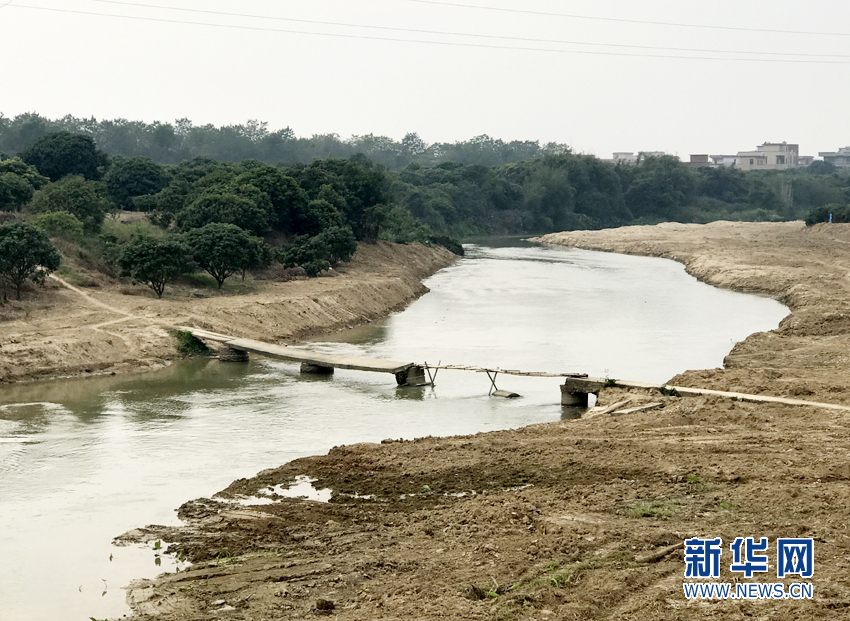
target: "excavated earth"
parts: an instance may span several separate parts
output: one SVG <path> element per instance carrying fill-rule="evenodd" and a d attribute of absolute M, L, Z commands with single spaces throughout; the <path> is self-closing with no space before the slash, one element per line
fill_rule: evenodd
<path fill-rule="evenodd" d="M 169 554 L 192 561 L 190 568 L 133 584 L 127 594 L 137 620 L 218 619 L 264 620 L 330 616 L 342 619 L 815 619 L 850 618 L 850 413 L 816 407 L 753 403 L 714 397 L 681 397 L 612 387 L 600 393 L 600 404 L 662 402 L 661 408 L 617 416 L 606 414 L 466 437 L 434 438 L 334 447 L 325 455 L 301 459 L 235 482 L 213 498 L 187 502 L 178 511 L 185 524 L 176 528 L 151 526 L 125 533 L 118 543 L 167 541 Z M 690 370 L 670 380 L 674 384 L 850 404 L 850 225 L 805 227 L 800 223 L 716 223 L 709 225 L 667 225 L 548 235 L 540 242 L 673 258 L 685 264 L 689 272 L 711 284 L 774 296 L 789 305 L 793 313 L 774 331 L 752 335 L 729 352 L 723 369 Z M 689 601 L 683 596 L 683 539 L 720 536 L 724 542 L 720 582 L 742 580 L 729 572 L 730 544 L 737 536 L 768 537 L 773 551 L 776 537 L 813 537 L 815 565 L 812 600 L 754 601 Z M 286 498 L 277 493 L 303 475 L 315 479 L 314 487 L 332 489 L 330 503 Z M 776 582 L 774 553 L 769 573 L 743 581 Z"/>

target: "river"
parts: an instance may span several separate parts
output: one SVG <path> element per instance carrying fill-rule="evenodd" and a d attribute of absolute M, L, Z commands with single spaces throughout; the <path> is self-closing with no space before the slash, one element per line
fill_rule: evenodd
<path fill-rule="evenodd" d="M 228 364 L 206 359 L 178 363 L 161 371 L 141 375 L 65 380 L 7 387 L 0 390 L 0 596 L 0 620 L 84 620 L 128 615 L 123 587 L 131 580 L 174 569 L 174 561 L 151 548 L 112 547 L 111 538 L 139 525 L 177 523 L 174 510 L 188 499 L 211 495 L 234 480 L 306 455 L 323 453 L 335 445 L 392 438 L 475 433 L 558 420 L 576 413 L 559 405 L 558 379 L 498 376 L 498 387 L 520 393 L 523 398 L 511 400 L 488 397 L 489 381 L 484 374 L 441 370 L 433 388 L 397 388 L 393 376 L 340 370 L 332 377 L 301 377 L 296 366 L 255 358 L 248 364 Z M 754 332 L 775 328 L 789 310 L 772 299 L 716 289 L 696 281 L 673 261 L 560 248 L 471 246 L 465 258 L 426 281 L 432 291 L 403 312 L 376 323 L 318 340 L 308 346 L 319 350 L 406 361 L 478 365 L 530 371 L 581 372 L 604 377 L 661 382 L 686 369 L 718 367 L 734 343 Z"/>

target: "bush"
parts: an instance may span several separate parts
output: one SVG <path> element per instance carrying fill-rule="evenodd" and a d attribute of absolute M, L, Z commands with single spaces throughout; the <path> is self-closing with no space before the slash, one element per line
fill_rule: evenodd
<path fill-rule="evenodd" d="M 842 205 L 835 203 L 831 203 L 810 211 L 805 220 L 807 226 L 811 226 L 818 223 L 825 222 L 829 222 L 829 217 L 832 213 L 834 223 L 845 223 L 850 222 L 850 205 Z"/>
<path fill-rule="evenodd" d="M 32 224 L 37 228 L 42 230 L 52 237 L 61 237 L 73 241 L 77 241 L 83 237 L 84 231 L 83 223 L 74 215 L 66 211 L 57 211 L 40 214 L 32 219 Z"/>
<path fill-rule="evenodd" d="M 457 240 L 453 238 L 445 236 L 431 236 L 429 241 L 433 244 L 441 246 L 447 249 L 451 252 L 459 256 L 464 256 L 464 249 L 461 243 Z"/>
<path fill-rule="evenodd" d="M 78 218 L 83 224 L 85 232 L 91 234 L 99 232 L 106 214 L 111 211 L 113 206 L 106 197 L 101 184 L 92 181 L 88 181 L 78 176 L 68 176 L 57 182 L 49 184 L 35 193 L 28 208 L 32 213 L 41 213 L 63 211 L 69 212 Z"/>
<path fill-rule="evenodd" d="M 191 332 L 185 331 L 176 331 L 177 343 L 176 347 L 179 353 L 186 356 L 201 355 L 209 355 L 211 352 L 210 348 L 201 340 L 194 336 Z"/>

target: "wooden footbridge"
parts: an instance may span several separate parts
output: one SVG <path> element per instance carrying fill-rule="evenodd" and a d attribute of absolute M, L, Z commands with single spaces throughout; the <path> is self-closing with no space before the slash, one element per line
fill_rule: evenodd
<path fill-rule="evenodd" d="M 202 340 L 220 343 L 219 358 L 225 361 L 248 361 L 248 353 L 300 364 L 302 373 L 321 374 L 332 374 L 335 368 L 393 374 L 399 386 L 420 386 L 433 385 L 437 372 L 442 369 L 486 373 L 490 381 L 489 395 L 504 397 L 519 397 L 516 393 L 500 390 L 495 386 L 498 374 L 513 376 L 563 378 L 564 382 L 561 387 L 561 405 L 587 407 L 590 393 L 596 395 L 606 387 L 616 387 L 658 390 L 664 394 L 684 396 L 709 395 L 743 401 L 819 407 L 850 412 L 850 406 L 771 396 L 693 388 L 633 381 L 591 377 L 580 373 L 559 373 L 535 372 L 475 366 L 453 365 L 430 365 L 426 363 L 404 362 L 324 354 L 297 347 L 283 346 L 246 338 L 239 338 L 192 327 L 176 326 L 178 330 L 185 331 Z"/>

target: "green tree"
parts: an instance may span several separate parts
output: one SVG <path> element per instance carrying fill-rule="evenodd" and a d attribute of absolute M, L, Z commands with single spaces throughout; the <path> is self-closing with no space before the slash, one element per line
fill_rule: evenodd
<path fill-rule="evenodd" d="M 23 162 L 20 158 L 17 157 L 0 161 L 0 173 L 11 173 L 25 180 L 35 190 L 39 189 L 49 182 L 48 178 L 40 174 L 36 168 Z"/>
<path fill-rule="evenodd" d="M 341 262 L 348 261 L 356 251 L 357 245 L 355 237 L 350 227 L 331 226 L 314 236 L 303 236 L 298 238 L 283 251 L 283 262 L 288 267 L 300 266 L 306 271 L 307 275 L 313 277 L 335 265 Z"/>
<path fill-rule="evenodd" d="M 34 193 L 33 187 L 23 178 L 14 174 L 6 172 L 0 172 L 0 211 L 4 210 L 9 211 L 17 211 L 31 199 Z"/>
<path fill-rule="evenodd" d="M 49 212 L 40 214 L 33 218 L 31 223 L 37 228 L 43 231 L 52 237 L 61 237 L 71 240 L 78 240 L 83 236 L 84 230 L 83 223 L 74 215 L 66 211 L 60 211 L 56 212 Z"/>
<path fill-rule="evenodd" d="M 35 191 L 45 185 L 49 180 L 38 173 L 35 167 L 26 164 L 18 158 L 13 158 L 0 161 L 0 210 L 10 210 L 17 211 L 31 199 Z"/>
<path fill-rule="evenodd" d="M 60 263 L 60 256 L 45 233 L 28 224 L 16 220 L 0 225 L 0 274 L 15 286 L 17 299 L 20 299 L 22 287 L 27 280 L 41 284 L 50 272 L 58 268 Z M 4 286 L 4 302 L 6 297 Z"/>
<path fill-rule="evenodd" d="M 178 228 L 185 231 L 190 229 L 199 228 L 211 223 L 223 223 L 232 224 L 258 235 L 263 235 L 269 232 L 271 228 L 268 221 L 270 214 L 250 199 L 231 193 L 219 193 L 209 192 L 202 195 L 191 204 L 177 214 L 176 221 Z"/>
<path fill-rule="evenodd" d="M 144 283 L 154 291 L 158 298 L 162 298 L 166 283 L 190 269 L 191 263 L 188 257 L 189 252 L 185 244 L 180 240 L 173 237 L 166 237 L 158 239 L 147 237 L 139 237 L 122 246 L 118 260 L 122 276 L 131 277 L 134 281 Z"/>
<path fill-rule="evenodd" d="M 41 174 L 49 177 L 51 181 L 57 181 L 66 175 L 80 175 L 89 180 L 100 179 L 99 167 L 106 165 L 106 156 L 97 149 L 92 138 L 85 135 L 66 132 L 55 132 L 42 136 L 19 154 L 20 158 L 26 163 L 36 167 Z"/>
<path fill-rule="evenodd" d="M 133 197 L 156 194 L 165 188 L 169 182 L 169 177 L 164 167 L 147 157 L 135 157 L 118 157 L 113 159 L 103 179 L 107 192 L 114 202 L 123 208 L 128 209 L 133 207 Z"/>
<path fill-rule="evenodd" d="M 199 228 L 193 229 L 183 234 L 183 240 L 198 265 L 213 277 L 221 288 L 225 280 L 233 274 L 261 266 L 264 259 L 262 240 L 253 237 L 246 231 L 232 224 L 220 223 L 211 223 Z"/>
<path fill-rule="evenodd" d="M 83 222 L 84 230 L 91 234 L 99 232 L 106 214 L 112 210 L 112 205 L 106 197 L 102 186 L 99 182 L 89 181 L 79 176 L 68 176 L 54 183 L 49 184 L 35 193 L 28 209 L 34 213 L 65 211 L 74 215 Z"/>

